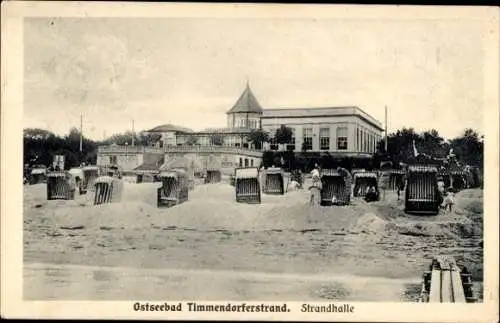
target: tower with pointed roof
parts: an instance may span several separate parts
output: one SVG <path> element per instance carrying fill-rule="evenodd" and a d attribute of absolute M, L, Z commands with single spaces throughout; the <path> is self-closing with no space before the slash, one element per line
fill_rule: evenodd
<path fill-rule="evenodd" d="M 262 115 L 263 111 L 261 106 L 250 87 L 248 80 L 245 89 L 231 109 L 227 113 L 227 124 L 228 128 L 240 128 L 255 129 L 260 128 L 260 119 Z"/>

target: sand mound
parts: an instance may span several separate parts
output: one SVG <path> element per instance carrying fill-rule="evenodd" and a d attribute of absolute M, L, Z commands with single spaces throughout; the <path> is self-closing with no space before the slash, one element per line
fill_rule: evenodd
<path fill-rule="evenodd" d="M 119 228 L 135 229 L 147 227 L 151 226 L 151 221 L 148 221 L 149 215 L 156 211 L 155 208 L 148 204 L 137 202 L 125 202 L 121 203 L 106 204 L 95 206 L 85 206 L 66 208 L 56 208 L 50 218 L 61 229 L 67 228 L 82 227 L 91 230 L 103 227 L 110 229 Z"/>
<path fill-rule="evenodd" d="M 456 208 L 472 215 L 483 215 L 483 190 L 477 189 L 471 189 L 465 190 L 457 193 L 456 198 Z"/>
<path fill-rule="evenodd" d="M 456 216 L 447 217 L 442 215 L 442 219 L 438 218 L 433 221 L 427 221 L 423 220 L 418 222 L 414 220 L 406 222 L 401 222 L 396 225 L 398 234 L 413 236 L 443 237 L 450 238 L 469 238 L 482 235 L 482 228 L 472 221 L 464 217 Z"/>
<path fill-rule="evenodd" d="M 159 210 L 153 219 L 155 225 L 162 227 L 173 226 L 194 229 L 220 229 L 235 230 L 243 228 L 253 227 L 258 221 L 260 205 L 252 205 L 240 204 L 230 201 L 206 200 L 205 201 L 191 200 L 171 208 Z"/>
<path fill-rule="evenodd" d="M 378 216 L 372 213 L 367 213 L 362 215 L 351 228 L 352 231 L 363 232 L 380 233 L 385 231 L 389 223 Z"/>

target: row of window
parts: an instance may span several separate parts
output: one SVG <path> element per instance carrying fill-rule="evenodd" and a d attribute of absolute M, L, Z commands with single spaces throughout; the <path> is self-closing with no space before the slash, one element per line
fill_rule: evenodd
<path fill-rule="evenodd" d="M 356 147 L 358 151 L 360 151 L 375 152 L 377 147 L 378 142 L 380 141 L 381 137 L 377 135 L 362 129 L 358 128 L 356 130 Z"/>
<path fill-rule="evenodd" d="M 377 144 L 380 141 L 381 137 L 375 134 L 359 128 L 356 128 L 356 150 L 366 152 L 375 152 Z M 348 127 L 337 127 L 336 132 L 336 150 L 348 150 Z M 330 140 L 331 136 L 329 127 L 319 128 L 319 150 L 330 150 Z M 303 128 L 303 148 L 307 150 L 312 150 L 313 142 L 313 128 Z M 296 143 L 295 128 L 291 128 L 292 132 L 292 137 L 289 144 L 290 148 L 295 148 Z M 276 145 L 275 140 L 272 140 L 271 144 Z"/>
<path fill-rule="evenodd" d="M 241 128 L 246 127 L 254 129 L 257 129 L 259 126 L 259 121 L 254 119 L 248 119 L 250 120 L 244 119 L 239 119 L 237 123 L 235 125 L 236 127 L 240 127 Z"/>
<path fill-rule="evenodd" d="M 239 159 L 239 166 L 242 167 L 253 167 L 254 165 L 254 160 L 252 159 L 244 158 L 246 159 L 240 158 Z"/>
<path fill-rule="evenodd" d="M 380 136 L 361 128 L 356 128 L 356 132 L 355 147 L 353 147 L 356 151 L 375 152 L 377 144 L 381 138 Z M 313 127 L 306 127 L 302 129 L 302 147 L 296 147 L 296 139 L 295 128 L 291 128 L 292 132 L 291 140 L 288 144 L 288 149 L 292 149 L 296 150 L 300 149 L 311 150 L 313 149 Z M 348 150 L 348 127 L 346 126 L 336 127 L 336 140 L 335 144 L 337 150 Z M 332 136 L 330 127 L 319 128 L 319 135 L 318 142 L 320 150 L 330 150 Z M 235 136 L 226 136 L 224 142 L 224 146 L 241 146 L 242 138 Z M 210 136 L 199 136 L 196 142 L 199 145 L 210 145 Z M 189 139 L 186 137 L 179 137 L 178 145 L 186 144 L 184 143 Z M 277 143 L 275 137 L 270 141 L 271 147 L 277 147 Z M 248 144 L 243 143 L 243 146 L 248 146 Z M 253 122 L 257 120 L 249 120 Z M 271 128 L 270 132 L 273 132 Z"/>
<path fill-rule="evenodd" d="M 337 150 L 347 150 L 348 146 L 348 141 L 347 137 L 348 129 L 347 127 L 337 127 L 336 133 L 337 141 Z M 320 150 L 330 150 L 330 127 L 319 128 L 319 146 Z M 313 150 L 313 128 L 308 128 L 302 128 L 303 137 L 302 139 L 303 145 L 304 150 Z M 291 148 L 295 149 L 296 141 L 295 128 L 291 128 L 292 132 L 292 136 L 289 144 L 287 145 Z M 274 147 L 277 143 L 275 138 L 271 138 L 271 143 Z M 271 133 L 275 132 L 275 129 L 271 129 Z"/>
<path fill-rule="evenodd" d="M 337 143 L 336 141 L 337 150 L 347 150 L 348 146 L 348 127 L 337 127 L 336 132 Z M 330 127 L 324 128 L 319 128 L 319 150 L 330 150 Z M 312 150 L 313 138 L 313 128 L 303 128 L 303 149 L 308 150 Z M 293 145 L 295 145 L 295 129 L 292 129 L 293 133 L 291 143 Z"/>

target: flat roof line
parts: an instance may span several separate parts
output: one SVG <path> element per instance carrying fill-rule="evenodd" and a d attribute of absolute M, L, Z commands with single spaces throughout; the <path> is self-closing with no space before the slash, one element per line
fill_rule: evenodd
<path fill-rule="evenodd" d="M 307 110 L 314 109 L 312 110 L 327 109 L 337 109 L 354 108 L 358 108 L 359 110 L 359 107 L 355 106 L 332 106 L 330 107 L 309 107 L 285 108 L 280 108 L 264 109 L 264 113 L 266 111 L 274 111 L 293 110 Z"/>

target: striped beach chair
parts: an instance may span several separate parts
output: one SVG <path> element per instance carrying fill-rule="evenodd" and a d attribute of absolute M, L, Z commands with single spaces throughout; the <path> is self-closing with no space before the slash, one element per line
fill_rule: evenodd
<path fill-rule="evenodd" d="M 95 190 L 94 205 L 109 203 L 116 203 L 121 201 L 122 194 L 123 188 L 123 181 L 117 178 L 108 176 L 102 176 L 97 178 L 94 182 Z"/>
<path fill-rule="evenodd" d="M 242 203 L 257 204 L 261 204 L 261 196 L 259 178 L 259 170 L 256 168 L 235 168 L 235 185 L 236 201 Z"/>
<path fill-rule="evenodd" d="M 437 214 L 439 211 L 440 194 L 437 181 L 438 169 L 434 166 L 412 165 L 408 167 L 407 180 L 407 186 L 405 194 L 405 213 L 424 213 Z"/>
<path fill-rule="evenodd" d="M 72 200 L 75 198 L 75 194 L 76 186 L 74 180 L 68 172 L 62 171 L 57 171 L 55 172 L 49 172 L 47 175 L 47 200 Z"/>
<path fill-rule="evenodd" d="M 322 188 L 321 193 L 321 206 L 342 205 L 350 205 L 351 189 L 351 181 L 350 174 L 341 171 L 330 169 L 324 169 L 321 173 Z"/>
<path fill-rule="evenodd" d="M 284 190 L 284 176 L 282 168 L 269 168 L 264 171 L 264 194 L 271 194 L 284 195 L 285 191 Z"/>
<path fill-rule="evenodd" d="M 185 171 L 180 169 L 175 170 L 163 171 L 158 175 L 163 185 L 157 190 L 157 207 L 171 207 L 182 203 L 188 201 L 189 195 L 188 181 L 188 177 Z"/>

